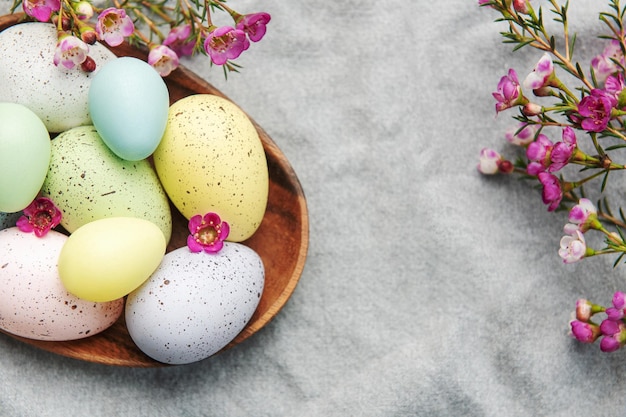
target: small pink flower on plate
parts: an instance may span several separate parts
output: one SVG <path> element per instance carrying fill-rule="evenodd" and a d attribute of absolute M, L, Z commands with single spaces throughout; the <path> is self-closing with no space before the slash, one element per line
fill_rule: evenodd
<path fill-rule="evenodd" d="M 39 197 L 33 201 L 30 205 L 23 210 L 24 215 L 19 218 L 16 225 L 20 230 L 27 233 L 34 232 L 37 237 L 42 237 L 46 235 L 48 231 L 55 227 L 60 223 L 62 216 L 61 212 L 50 199 L 43 197 Z"/>
<path fill-rule="evenodd" d="M 203 251 L 210 253 L 215 253 L 220 251 L 223 246 L 223 242 L 228 236 L 230 229 L 229 224 L 221 219 L 218 214 L 210 212 L 202 216 L 197 214 L 190 219 L 188 226 L 190 234 L 187 240 L 187 244 L 191 252 L 197 253 Z"/>
<path fill-rule="evenodd" d="M 60 10 L 60 0 L 23 0 L 22 4 L 24 12 L 29 16 L 30 16 L 41 22 L 47 22 L 50 20 L 52 13 Z"/>
<path fill-rule="evenodd" d="M 105 41 L 110 46 L 114 47 L 119 45 L 123 42 L 124 38 L 131 35 L 134 31 L 134 25 L 131 18 L 126 13 L 124 9 L 119 9 L 111 7 L 106 9 L 99 14 L 95 29 L 99 40 Z"/>
<path fill-rule="evenodd" d="M 266 25 L 271 21 L 271 17 L 268 13 L 262 12 L 244 15 L 238 20 L 236 26 L 236 28 L 246 33 L 251 41 L 256 42 L 260 41 L 266 33 Z"/>
<path fill-rule="evenodd" d="M 215 29 L 206 37 L 204 44 L 204 48 L 214 64 L 219 65 L 223 65 L 229 60 L 238 58 L 242 52 L 248 49 L 250 44 L 246 34 L 242 30 L 227 26 L 223 26 Z"/>
<path fill-rule="evenodd" d="M 177 54 L 170 48 L 164 45 L 158 45 L 151 49 L 148 56 L 148 63 L 156 69 L 162 77 L 166 77 L 179 66 L 179 59 Z"/>
<path fill-rule="evenodd" d="M 60 65 L 68 69 L 72 69 L 82 64 L 87 59 L 89 48 L 87 44 L 77 37 L 66 34 L 61 34 L 55 50 L 53 61 L 56 66 Z"/>

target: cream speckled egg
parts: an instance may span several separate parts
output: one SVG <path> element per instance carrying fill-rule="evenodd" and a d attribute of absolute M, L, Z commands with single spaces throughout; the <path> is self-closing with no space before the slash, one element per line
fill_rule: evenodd
<path fill-rule="evenodd" d="M 132 339 L 143 352 L 158 361 L 170 364 L 186 364 L 204 359 L 219 351 L 237 336 L 249 321 L 257 307 L 264 289 L 264 267 L 261 259 L 255 251 L 239 243 L 225 242 L 223 249 L 215 254 L 190 252 L 186 246 L 166 254 L 160 266 L 144 284 L 128 296 L 125 309 L 126 324 Z"/>
<path fill-rule="evenodd" d="M 89 56 L 93 58 L 97 66 L 95 72 L 87 73 L 78 68 L 70 69 L 55 66 L 53 60 L 57 39 L 57 31 L 51 23 L 32 22 L 12 26 L 0 32 L 0 96 L 0 100 L 22 104 L 29 108 L 40 117 L 48 130 L 52 132 L 60 132 L 76 126 L 91 124 L 88 106 L 88 93 L 91 80 L 105 62 L 118 58 L 103 45 L 97 43 L 89 46 Z"/>
<path fill-rule="evenodd" d="M 171 238 L 172 224 L 169 202 L 156 174 L 147 160 L 135 161 L 125 161 L 114 154 L 104 143 L 93 126 L 82 126 L 63 132 L 52 141 L 52 154 L 48 173 L 41 190 L 43 195 L 53 200 L 64 214 L 60 224 L 71 233 L 85 224 L 98 219 L 113 217 L 134 217 L 146 219 L 160 227 L 167 241 Z"/>
<path fill-rule="evenodd" d="M 257 230 L 264 216 L 268 198 L 269 180 L 267 162 L 262 143 L 252 122 L 242 110 L 230 101 L 214 95 L 196 94 L 179 100 L 170 107 L 166 129 L 159 145 L 153 155 L 155 168 L 166 192 L 179 211 L 188 219 L 197 214 L 203 215 L 209 212 L 214 212 L 231 225 L 228 240 L 237 242 L 247 239 Z"/>
<path fill-rule="evenodd" d="M 96 303 L 80 299 L 68 293 L 60 281 L 57 269 L 57 261 L 60 252 L 68 237 L 53 230 L 40 239 L 32 233 L 21 232 L 17 227 L 0 230 L 0 328 L 12 334 L 36 340 L 57 341 L 81 339 L 101 332 L 114 324 L 123 312 L 124 300 L 120 299 L 105 303 Z"/>
<path fill-rule="evenodd" d="M 68 291 L 83 299 L 99 302 L 110 301 L 125 296 L 146 281 L 159 265 L 165 253 L 166 242 L 159 228 L 151 222 L 143 219 L 127 217 L 112 217 L 91 222 L 81 227 L 72 233 L 60 252 L 58 260 L 58 269 L 61 282 Z"/>

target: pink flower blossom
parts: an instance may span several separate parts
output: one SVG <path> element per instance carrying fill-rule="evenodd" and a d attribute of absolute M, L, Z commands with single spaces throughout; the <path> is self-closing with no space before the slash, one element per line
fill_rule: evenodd
<path fill-rule="evenodd" d="M 598 326 L 592 323 L 583 322 L 575 320 L 570 323 L 572 334 L 578 341 L 585 343 L 593 343 L 601 334 L 600 330 Z"/>
<path fill-rule="evenodd" d="M 208 213 L 203 216 L 197 214 L 191 218 L 188 226 L 190 233 L 187 240 L 187 244 L 191 252 L 197 253 L 203 250 L 208 253 L 215 253 L 220 251 L 223 246 L 223 242 L 228 236 L 230 229 L 229 224 L 221 219 L 216 213 Z"/>
<path fill-rule="evenodd" d="M 590 94 L 584 97 L 583 98 L 578 105 L 578 112 L 583 118 L 581 125 L 584 130 L 591 132 L 601 132 L 606 129 L 610 120 L 612 108 L 617 104 L 616 99 L 602 90 L 597 89 L 593 89 Z"/>
<path fill-rule="evenodd" d="M 173 50 L 179 57 L 192 55 L 195 45 L 195 40 L 189 38 L 191 34 L 191 25 L 187 24 L 186 25 L 178 26 L 172 28 L 165 39 L 162 44 Z"/>
<path fill-rule="evenodd" d="M 16 225 L 21 231 L 29 233 L 34 232 L 37 237 L 42 237 L 46 235 L 48 231 L 55 227 L 60 223 L 62 216 L 61 212 L 50 199 L 43 197 L 37 198 L 27 207 L 23 210 L 24 215 L 19 218 Z"/>
<path fill-rule="evenodd" d="M 549 85 L 552 76 L 554 72 L 553 62 L 551 56 L 546 52 L 540 59 L 534 68 L 532 72 L 528 75 L 524 81 L 524 87 L 533 90 L 540 89 Z"/>
<path fill-rule="evenodd" d="M 618 291 L 616 292 L 615 292 L 612 299 L 612 303 L 614 307 L 618 309 L 622 309 L 626 308 L 626 294 L 622 292 Z"/>
<path fill-rule="evenodd" d="M 499 165 L 502 158 L 500 154 L 496 151 L 492 149 L 487 148 L 483 148 L 480 153 L 479 163 L 477 167 L 478 171 L 486 175 L 491 175 L 496 174 L 499 170 Z"/>
<path fill-rule="evenodd" d="M 544 134 L 539 134 L 534 142 L 530 143 L 526 150 L 526 156 L 531 162 L 527 167 L 527 171 L 529 175 L 535 175 L 545 171 L 550 164 L 550 155 L 554 145 Z"/>
<path fill-rule="evenodd" d="M 529 12 L 529 7 L 526 0 L 513 0 L 513 5 L 515 10 L 519 13 L 528 14 Z"/>
<path fill-rule="evenodd" d="M 617 40 L 612 40 L 605 48 L 601 54 L 592 59 L 591 64 L 597 81 L 601 83 L 605 81 L 609 75 L 613 74 L 619 71 L 619 67 L 616 63 L 621 63 L 622 65 L 625 63 L 624 56 L 621 49 L 620 44 Z"/>
<path fill-rule="evenodd" d="M 236 28 L 246 33 L 251 41 L 256 42 L 260 41 L 266 33 L 266 25 L 271 21 L 271 17 L 268 13 L 262 12 L 249 14 L 240 17 L 237 21 Z"/>
<path fill-rule="evenodd" d="M 66 34 L 61 34 L 59 38 L 55 51 L 53 61 L 56 66 L 62 65 L 64 67 L 68 69 L 72 69 L 82 64 L 87 59 L 89 48 L 87 44 L 77 37 Z"/>
<path fill-rule="evenodd" d="M 584 233 L 591 228 L 594 227 L 597 221 L 597 210 L 593 203 L 588 198 L 581 198 L 578 204 L 573 207 L 569 212 L 568 219 L 571 224 L 575 225 L 575 229 L 579 230 Z"/>
<path fill-rule="evenodd" d="M 560 248 L 558 252 L 559 256 L 563 259 L 563 262 L 567 264 L 576 262 L 580 260 L 585 256 L 586 250 L 586 243 L 583 234 L 577 230 L 571 235 L 562 236 L 560 243 Z"/>
<path fill-rule="evenodd" d="M 111 7 L 106 9 L 99 14 L 95 29 L 99 40 L 104 41 L 110 46 L 114 47 L 119 45 L 123 42 L 125 37 L 130 36 L 134 31 L 134 25 L 131 18 L 126 13 L 124 9 L 119 9 Z"/>
<path fill-rule="evenodd" d="M 206 52 L 210 57 L 213 63 L 217 65 L 224 65 L 228 60 L 238 58 L 242 52 L 248 49 L 250 44 L 246 35 L 242 30 L 227 26 L 223 26 L 212 31 L 207 37 L 204 43 L 204 48 Z"/>
<path fill-rule="evenodd" d="M 41 22 L 47 22 L 50 20 L 52 13 L 60 10 L 60 0 L 23 0 L 22 5 L 24 11 L 28 16 L 32 17 Z"/>
<path fill-rule="evenodd" d="M 79 19 L 86 21 L 90 19 L 94 15 L 94 10 L 92 4 L 88 1 L 83 0 L 73 4 L 74 9 Z"/>
<path fill-rule="evenodd" d="M 536 134 L 538 130 L 538 125 L 530 124 L 520 123 L 518 127 L 509 129 L 505 134 L 507 141 L 515 145 L 522 146 L 526 146 L 533 142 L 535 139 Z"/>
<path fill-rule="evenodd" d="M 555 172 L 559 170 L 569 163 L 576 148 L 577 144 L 576 136 L 574 131 L 571 127 L 567 126 L 562 130 L 562 141 L 555 144 L 550 154 L 550 165 L 545 169 L 549 172 Z"/>
<path fill-rule="evenodd" d="M 497 100 L 495 107 L 497 113 L 517 105 L 525 104 L 527 100 L 525 98 L 522 93 L 517 74 L 514 69 L 509 69 L 508 74 L 502 77 L 498 84 L 496 92 L 492 93 L 493 97 Z"/>
<path fill-rule="evenodd" d="M 544 204 L 548 205 L 548 211 L 554 211 L 560 204 L 563 197 L 563 193 L 559 179 L 553 175 L 545 172 L 538 173 L 538 178 L 543 187 L 542 192 L 542 199 Z"/>
<path fill-rule="evenodd" d="M 179 59 L 177 54 L 167 46 L 163 45 L 158 45 L 151 49 L 148 56 L 148 64 L 154 67 L 162 77 L 166 77 L 179 66 Z"/>

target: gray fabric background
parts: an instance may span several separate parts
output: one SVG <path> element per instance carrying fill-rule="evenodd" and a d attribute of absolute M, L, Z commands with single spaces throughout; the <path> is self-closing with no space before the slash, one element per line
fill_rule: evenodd
<path fill-rule="evenodd" d="M 162 369 L 129 369 L 85 363 L 47 353 L 0 335 L 0 415 L 13 416 L 615 416 L 626 415 L 626 350 L 604 355 L 597 346 L 579 345 L 568 336 L 568 324 L 575 300 L 583 295 L 607 304 L 615 290 L 626 290 L 624 269 L 612 269 L 613 258 L 598 258 L 565 267 L 556 253 L 566 213 L 547 213 L 537 189 L 508 178 L 482 178 L 476 171 L 477 155 L 484 145 L 507 151 L 502 132 L 512 123 L 511 112 L 495 118 L 492 94 L 500 77 L 512 66 L 524 77 L 541 55 L 532 51 L 513 54 L 497 34 L 504 27 L 493 22 L 496 13 L 478 8 L 475 0 L 414 1 L 273 1 L 233 0 L 231 5 L 241 12 L 266 11 L 273 15 L 266 38 L 241 56 L 242 73 L 224 81 L 220 69 L 211 69 L 203 57 L 184 63 L 228 95 L 262 125 L 291 161 L 307 195 L 310 218 L 310 248 L 307 264 L 297 289 L 284 309 L 267 327 L 238 347 L 199 363 Z M 600 51 L 598 12 L 605 2 L 577 1 L 571 3 L 572 30 L 579 31 L 579 58 L 584 62 Z M 9 0 L 0 0 L 0 10 L 8 10 Z"/>

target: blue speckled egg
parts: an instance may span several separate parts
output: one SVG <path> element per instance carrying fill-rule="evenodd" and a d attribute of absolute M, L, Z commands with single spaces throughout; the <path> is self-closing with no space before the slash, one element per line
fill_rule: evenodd
<path fill-rule="evenodd" d="M 6 229 L 7 228 L 16 226 L 16 223 L 19 218 L 23 213 L 22 211 L 18 211 L 20 212 L 10 213 L 0 212 L 0 230 Z"/>
<path fill-rule="evenodd" d="M 106 145 L 120 158 L 131 161 L 136 161 L 147 158 L 158 146 L 166 126 L 169 107 L 169 93 L 166 85 L 156 70 L 144 61 L 130 57 L 122 57 L 104 65 L 93 79 L 89 89 L 89 109 L 93 123 Z"/>
<path fill-rule="evenodd" d="M 240 333 L 251 318 L 259 303 L 264 287 L 264 268 L 261 257 L 252 249 L 240 243 L 225 242 L 223 249 L 215 254 L 190 252 L 186 246 L 166 254 L 159 267 L 144 284 L 128 296 L 125 309 L 126 324 L 130 335 L 140 350 L 157 361 L 170 364 L 185 364 L 205 359 L 222 349 Z"/>

